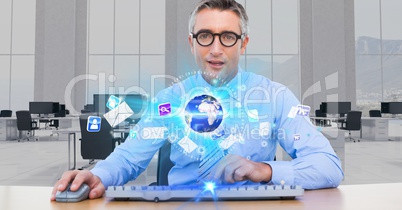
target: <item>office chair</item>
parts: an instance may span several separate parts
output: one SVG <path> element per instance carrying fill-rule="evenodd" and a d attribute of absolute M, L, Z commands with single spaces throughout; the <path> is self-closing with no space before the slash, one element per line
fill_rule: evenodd
<path fill-rule="evenodd" d="M 149 184 L 151 186 L 167 186 L 169 185 L 168 180 L 168 174 L 171 169 L 174 165 L 172 161 L 170 159 L 171 148 L 171 144 L 170 142 L 166 140 L 162 147 L 160 148 L 158 152 L 157 171 L 157 181 Z"/>
<path fill-rule="evenodd" d="M 104 159 L 115 149 L 116 143 L 120 144 L 121 138 L 113 138 L 112 128 L 105 118 L 101 117 L 100 129 L 99 132 L 89 132 L 87 129 L 87 123 L 89 115 L 81 115 L 79 121 L 80 121 L 81 139 L 80 138 L 81 146 L 81 155 L 83 159 L 90 160 L 90 164 L 94 162 L 94 160 L 99 160 Z"/>
<path fill-rule="evenodd" d="M 0 113 L 0 117 L 11 117 L 12 115 L 12 110 L 1 110 Z"/>
<path fill-rule="evenodd" d="M 351 137 L 351 131 L 357 131 L 361 129 L 361 120 L 362 112 L 360 111 L 349 111 L 347 115 L 346 120 L 343 122 L 342 123 L 340 129 L 347 130 L 349 131 L 349 135 L 348 138 L 354 142 L 356 142 L 356 140 L 355 139 Z M 359 142 L 360 142 L 359 138 L 358 141 Z"/>
<path fill-rule="evenodd" d="M 26 139 L 29 141 L 29 136 L 25 136 L 27 137 L 22 139 L 21 136 L 22 131 L 27 131 L 27 134 L 31 134 L 32 131 L 32 136 L 34 136 L 34 131 L 38 129 L 37 122 L 33 121 L 31 115 L 29 111 L 18 111 L 16 112 L 17 122 L 17 129 L 18 129 L 20 133 L 18 141 Z"/>
<path fill-rule="evenodd" d="M 381 112 L 381 110 L 369 110 L 369 116 L 372 117 L 382 117 Z"/>
<path fill-rule="evenodd" d="M 163 146 L 159 149 L 158 161 L 157 176 L 157 185 L 161 186 L 162 185 L 169 185 L 168 180 L 168 174 L 171 169 L 174 165 L 172 161 L 170 159 L 171 148 L 171 144 L 167 139 Z"/>

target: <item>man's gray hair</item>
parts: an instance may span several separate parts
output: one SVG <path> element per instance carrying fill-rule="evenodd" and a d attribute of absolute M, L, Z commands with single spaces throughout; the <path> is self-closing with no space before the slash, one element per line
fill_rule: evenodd
<path fill-rule="evenodd" d="M 240 22 L 241 32 L 245 36 L 243 37 L 248 36 L 249 32 L 248 25 L 248 17 L 244 8 L 241 4 L 238 3 L 234 0 L 202 0 L 190 15 L 189 24 L 189 33 L 192 33 L 194 28 L 196 17 L 197 14 L 202 10 L 206 8 L 209 9 L 217 9 L 221 11 L 225 11 L 227 10 L 235 12 L 239 17 L 240 18 Z"/>

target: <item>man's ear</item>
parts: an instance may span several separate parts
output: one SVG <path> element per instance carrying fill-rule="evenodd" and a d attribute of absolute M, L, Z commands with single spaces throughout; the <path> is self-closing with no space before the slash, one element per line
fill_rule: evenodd
<path fill-rule="evenodd" d="M 246 49 L 246 47 L 249 41 L 249 36 L 246 36 L 242 42 L 241 49 L 241 54 L 244 54 Z"/>
<path fill-rule="evenodd" d="M 188 42 L 189 42 L 192 54 L 194 54 L 194 48 L 193 39 L 191 34 L 189 34 L 188 37 Z"/>

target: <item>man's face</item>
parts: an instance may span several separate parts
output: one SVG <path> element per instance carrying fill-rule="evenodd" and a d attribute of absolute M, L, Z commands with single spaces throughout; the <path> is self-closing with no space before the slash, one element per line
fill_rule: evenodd
<path fill-rule="evenodd" d="M 223 46 L 220 42 L 218 36 L 215 36 L 214 42 L 208 46 L 202 46 L 198 44 L 196 40 L 189 36 L 189 41 L 191 48 L 191 50 L 200 69 L 208 74 L 203 76 L 211 85 L 216 86 L 223 85 L 217 79 L 227 82 L 231 80 L 238 72 L 238 66 L 240 55 L 244 53 L 248 41 L 248 37 L 244 38 L 243 42 L 240 38 L 235 45 L 230 47 Z M 233 32 L 239 35 L 241 34 L 240 19 L 233 11 L 221 11 L 214 9 L 213 10 L 207 9 L 203 9 L 197 14 L 193 32 L 193 34 L 197 34 L 200 31 L 209 31 L 213 33 Z"/>

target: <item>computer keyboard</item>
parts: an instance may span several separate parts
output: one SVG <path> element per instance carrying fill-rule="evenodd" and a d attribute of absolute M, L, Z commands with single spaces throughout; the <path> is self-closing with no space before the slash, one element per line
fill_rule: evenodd
<path fill-rule="evenodd" d="M 301 196 L 305 193 L 301 186 L 281 185 L 243 185 L 241 186 L 218 186 L 213 189 L 215 190 L 208 190 L 201 186 L 109 186 L 106 192 L 105 196 L 117 200 L 142 200 L 159 202 L 157 201 L 168 201 L 209 200 L 260 200 L 283 199 L 293 199 L 297 196 Z"/>

